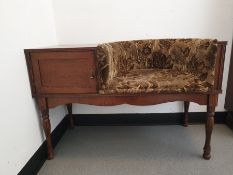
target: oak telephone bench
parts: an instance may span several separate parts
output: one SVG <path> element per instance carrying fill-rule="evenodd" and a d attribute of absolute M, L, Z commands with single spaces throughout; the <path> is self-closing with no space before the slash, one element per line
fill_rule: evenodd
<path fill-rule="evenodd" d="M 48 159 L 52 159 L 55 156 L 51 142 L 51 129 L 49 117 L 49 109 L 66 103 L 70 120 L 70 126 L 74 126 L 72 115 L 72 103 L 77 103 L 106 106 L 111 105 L 127 104 L 136 105 L 153 105 L 167 102 L 180 101 L 184 101 L 184 126 L 188 126 L 188 113 L 189 103 L 192 102 L 207 106 L 207 113 L 205 127 L 205 132 L 206 136 L 205 141 L 203 159 L 210 159 L 210 155 L 211 149 L 210 144 L 214 121 L 215 107 L 218 101 L 218 94 L 221 93 L 221 88 L 226 46 L 227 42 L 213 39 L 159 39 L 155 40 L 139 40 L 114 42 L 91 46 L 61 47 L 38 49 L 25 49 L 25 53 L 30 81 L 32 96 L 36 99 L 41 113 L 43 126 L 46 138 L 48 153 Z"/>

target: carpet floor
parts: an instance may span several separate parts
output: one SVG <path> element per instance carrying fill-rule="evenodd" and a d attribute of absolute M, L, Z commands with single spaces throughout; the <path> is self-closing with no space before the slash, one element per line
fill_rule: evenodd
<path fill-rule="evenodd" d="M 177 125 L 161 126 L 80 126 L 66 132 L 55 149 L 55 160 L 46 161 L 38 174 L 41 175 L 233 175 L 233 132 L 227 126 L 220 124 L 216 124 L 212 136 L 212 157 L 209 161 L 202 159 L 202 151 L 205 136 L 204 125 L 190 125 L 188 128 Z"/>

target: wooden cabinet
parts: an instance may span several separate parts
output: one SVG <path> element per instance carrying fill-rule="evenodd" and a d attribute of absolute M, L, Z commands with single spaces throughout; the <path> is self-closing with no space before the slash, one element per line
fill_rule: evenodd
<path fill-rule="evenodd" d="M 31 52 L 30 57 L 31 67 L 33 75 L 36 93 L 42 94 L 51 93 L 55 93 L 53 94 L 60 93 L 97 93 L 96 80 L 96 68 L 95 63 L 94 50 L 71 50 L 67 50 L 57 51 L 52 51 L 48 50 L 43 52 Z"/>

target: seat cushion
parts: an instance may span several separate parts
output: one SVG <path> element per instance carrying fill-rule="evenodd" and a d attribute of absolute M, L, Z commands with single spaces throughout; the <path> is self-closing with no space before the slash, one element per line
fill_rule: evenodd
<path fill-rule="evenodd" d="M 164 92 L 165 93 L 195 92 L 208 92 L 213 86 L 205 81 L 203 81 L 198 77 L 191 73 L 187 72 L 182 72 L 177 70 L 165 69 L 138 69 L 140 70 L 135 70 L 128 73 L 123 76 L 119 76 L 115 77 L 104 87 L 99 91 L 100 94 L 104 94 L 125 93 L 139 93 L 156 92 L 160 93 Z"/>

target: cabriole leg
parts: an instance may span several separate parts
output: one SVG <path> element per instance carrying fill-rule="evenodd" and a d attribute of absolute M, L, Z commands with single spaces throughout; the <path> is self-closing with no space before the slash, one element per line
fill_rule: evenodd
<path fill-rule="evenodd" d="M 212 132 L 214 124 L 214 118 L 215 110 L 215 106 L 207 106 L 207 113 L 205 127 L 206 136 L 205 140 L 205 144 L 203 150 L 204 150 L 203 157 L 204 159 L 209 160 L 211 157 L 211 147 L 210 145 Z"/>
<path fill-rule="evenodd" d="M 74 121 L 72 113 L 72 104 L 67 104 L 66 107 L 67 105 L 68 115 L 70 123 L 70 128 L 74 128 Z"/>
<path fill-rule="evenodd" d="M 54 157 L 54 153 L 52 144 L 51 139 L 51 126 L 49 116 L 49 110 L 47 106 L 46 98 L 39 98 L 38 101 L 39 107 L 41 112 L 42 120 L 43 127 L 46 138 L 47 146 L 48 155 L 48 159 L 53 159 Z"/>
<path fill-rule="evenodd" d="M 188 101 L 184 101 L 184 113 L 183 124 L 186 128 L 188 125 L 188 114 L 189 106 L 190 102 Z"/>

